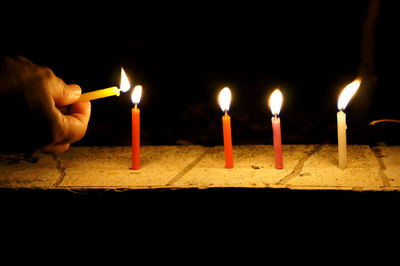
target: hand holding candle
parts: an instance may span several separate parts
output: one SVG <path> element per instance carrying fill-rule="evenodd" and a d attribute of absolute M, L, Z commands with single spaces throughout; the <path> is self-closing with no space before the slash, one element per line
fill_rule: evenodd
<path fill-rule="evenodd" d="M 0 58 L 0 153 L 31 154 L 36 151 L 51 153 L 59 153 L 68 149 L 71 143 L 78 141 L 85 135 L 91 112 L 91 108 L 88 102 L 77 102 L 81 94 L 81 87 L 75 84 L 67 84 L 50 69 L 46 67 L 37 65 L 24 57 L 8 57 Z"/>
<path fill-rule="evenodd" d="M 281 108 L 282 102 L 283 99 L 282 94 L 279 89 L 276 89 L 271 95 L 269 99 L 269 105 L 271 109 L 273 116 L 271 120 L 272 124 L 273 134 L 273 139 L 275 158 L 275 167 L 278 169 L 282 169 L 283 167 L 282 149 L 281 136 L 281 132 L 280 119 L 278 116 Z"/>
<path fill-rule="evenodd" d="M 232 142 L 231 131 L 231 126 L 230 117 L 227 112 L 228 112 L 230 105 L 231 97 L 231 93 L 228 87 L 224 87 L 226 88 L 222 89 L 219 95 L 219 103 L 222 110 L 225 113 L 222 118 L 223 128 L 224 145 L 225 157 L 225 168 L 229 169 L 233 168 Z"/>
<path fill-rule="evenodd" d="M 338 162 L 339 168 L 345 169 L 347 162 L 347 148 L 346 131 L 347 127 L 346 122 L 346 115 L 343 111 L 346 107 L 349 102 L 360 86 L 361 80 L 357 79 L 351 83 L 344 88 L 339 97 L 338 104 L 337 122 L 338 138 Z"/>
<path fill-rule="evenodd" d="M 132 102 L 136 105 L 132 109 L 132 169 L 137 171 L 140 167 L 140 110 L 137 106 L 141 98 L 142 88 L 142 86 L 138 85 L 136 85 L 132 93 L 131 98 Z"/>
<path fill-rule="evenodd" d="M 127 92 L 130 88 L 130 84 L 125 72 L 123 68 L 121 66 L 121 79 L 120 88 L 114 86 L 109 88 L 99 90 L 81 94 L 80 98 L 79 98 L 78 102 L 88 101 L 111 96 L 119 96 L 121 91 L 123 92 Z"/>

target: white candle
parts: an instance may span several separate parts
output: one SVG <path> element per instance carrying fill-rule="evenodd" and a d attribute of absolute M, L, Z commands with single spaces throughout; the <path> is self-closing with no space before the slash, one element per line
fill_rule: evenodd
<path fill-rule="evenodd" d="M 337 120 L 338 140 L 338 160 L 339 168 L 345 168 L 347 163 L 347 153 L 346 132 L 347 127 L 346 122 L 346 115 L 341 109 L 337 114 Z"/>
<path fill-rule="evenodd" d="M 337 119 L 338 141 L 338 162 L 339 168 L 343 169 L 346 168 L 347 162 L 347 147 L 346 132 L 347 128 L 346 121 L 346 115 L 343 110 L 345 109 L 348 103 L 358 89 L 362 80 L 357 79 L 351 83 L 344 88 L 339 97 L 338 103 L 338 107 L 339 111 L 337 114 Z"/>

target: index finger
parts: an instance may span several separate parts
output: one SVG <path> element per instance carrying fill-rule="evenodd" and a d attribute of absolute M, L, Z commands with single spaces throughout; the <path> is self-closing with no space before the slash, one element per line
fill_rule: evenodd
<path fill-rule="evenodd" d="M 49 90 L 52 97 L 56 106 L 66 106 L 71 104 L 77 101 L 81 94 L 81 90 L 80 86 L 76 84 L 72 84 L 68 85 L 62 79 L 55 75 L 53 71 L 46 67 L 41 67 L 39 72 Z"/>

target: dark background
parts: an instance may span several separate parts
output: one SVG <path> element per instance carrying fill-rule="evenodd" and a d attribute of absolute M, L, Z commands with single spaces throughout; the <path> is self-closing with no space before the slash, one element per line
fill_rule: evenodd
<path fill-rule="evenodd" d="M 239 3 L 223 3 L 219 2 L 161 3 L 157 1 L 130 1 L 129 5 L 115 1 L 101 1 L 89 6 L 75 3 L 47 2 L 43 5 L 20 3 L 0 7 L 0 46 L 4 55 L 23 55 L 38 64 L 48 66 L 66 82 L 79 84 L 85 92 L 119 84 L 121 65 L 125 68 L 133 84 L 142 84 L 144 88 L 141 103 L 141 141 L 143 145 L 189 144 L 222 145 L 221 111 L 217 102 L 217 95 L 224 86 L 231 87 L 233 98 L 231 108 L 233 144 L 272 144 L 272 133 L 267 98 L 276 87 L 280 87 L 284 95 L 284 104 L 281 112 L 283 143 L 336 143 L 336 105 L 339 92 L 359 74 L 361 58 L 362 28 L 368 7 L 368 0 L 281 1 L 243 1 Z M 155 223 L 164 232 L 177 232 L 164 222 L 172 221 L 181 226 L 189 223 L 189 238 L 193 237 L 193 227 L 194 223 L 205 220 L 214 227 L 221 217 L 230 219 L 228 224 L 239 220 L 262 221 L 261 230 L 253 230 L 250 234 L 266 232 L 270 238 L 271 228 L 281 228 L 280 234 L 293 226 L 293 221 L 325 226 L 339 217 L 340 221 L 334 227 L 344 223 L 352 236 L 360 225 L 369 226 L 368 221 L 380 220 L 386 224 L 367 228 L 386 228 L 394 206 L 398 206 L 397 193 L 375 192 L 267 190 L 263 189 L 224 189 L 199 190 L 134 190 L 123 192 L 91 190 L 77 194 L 62 190 L 1 190 L 3 222 L 10 222 L 3 228 L 12 228 L 9 224 L 22 224 L 24 228 L 36 228 L 33 223 L 51 214 L 44 226 L 54 225 L 58 228 L 69 228 L 75 224 L 84 229 L 86 238 L 90 227 L 108 218 L 128 221 L 130 228 L 135 228 L 135 222 L 146 225 Z M 400 124 L 379 124 L 373 127 L 367 125 L 374 119 L 389 118 L 400 119 L 398 83 L 399 42 L 398 11 L 393 1 L 383 1 L 376 32 L 376 47 L 370 51 L 375 57 L 376 82 L 362 87 L 347 107 L 348 143 L 377 144 L 399 144 Z M 92 116 L 86 136 L 74 145 L 131 145 L 131 104 L 129 94 L 92 101 Z M 83 221 L 98 213 L 100 217 L 93 223 Z M 279 221 L 276 226 L 266 226 L 269 221 Z M 172 219 L 184 215 L 184 220 Z M 126 220 L 124 214 L 134 215 Z M 291 227 L 280 224 L 282 220 Z M 229 235 L 237 236 L 231 229 Z M 359 216 L 366 219 L 353 219 Z"/>
<path fill-rule="evenodd" d="M 284 99 L 281 115 L 283 143 L 336 143 L 336 105 L 339 92 L 358 75 L 361 61 L 362 26 L 367 13 L 368 1 L 282 1 L 223 3 L 219 2 L 161 3 L 154 1 L 132 2 L 128 5 L 114 1 L 88 6 L 74 4 L 50 6 L 33 4 L 1 7 L 1 47 L 6 55 L 23 55 L 38 64 L 48 66 L 66 82 L 79 84 L 85 92 L 119 84 L 121 64 L 126 71 L 133 85 L 143 84 L 143 95 L 139 106 L 141 110 L 141 140 L 143 145 L 187 144 L 222 145 L 221 111 L 217 102 L 217 94 L 225 85 L 231 88 L 233 98 L 231 108 L 233 144 L 272 144 L 271 113 L 266 102 L 270 94 L 277 86 L 281 89 Z M 400 124 L 384 123 L 369 127 L 369 121 L 385 118 L 400 119 L 398 84 L 399 57 L 398 16 L 391 1 L 383 1 L 376 29 L 376 44 L 370 51 L 375 59 L 374 82 L 364 84 L 347 107 L 348 144 L 399 144 Z M 130 110 L 133 106 L 129 93 L 92 102 L 92 116 L 86 136 L 75 145 L 131 145 L 131 124 Z"/>

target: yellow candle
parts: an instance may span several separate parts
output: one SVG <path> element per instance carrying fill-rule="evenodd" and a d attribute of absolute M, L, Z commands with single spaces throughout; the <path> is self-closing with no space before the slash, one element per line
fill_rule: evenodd
<path fill-rule="evenodd" d="M 123 68 L 121 66 L 121 75 L 120 88 L 116 87 L 116 86 L 99 90 L 81 94 L 81 96 L 78 102 L 87 101 L 113 96 L 119 96 L 121 91 L 123 92 L 127 92 L 130 88 L 130 83 L 128 78 Z"/>
<path fill-rule="evenodd" d="M 121 91 L 118 87 L 114 86 L 114 87 L 107 88 L 99 90 L 81 94 L 80 99 L 77 101 L 81 102 L 84 101 L 88 101 L 97 99 L 102 98 L 113 96 L 119 96 Z"/>

